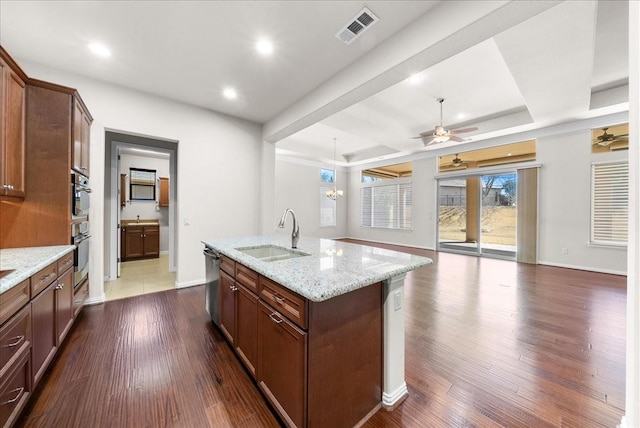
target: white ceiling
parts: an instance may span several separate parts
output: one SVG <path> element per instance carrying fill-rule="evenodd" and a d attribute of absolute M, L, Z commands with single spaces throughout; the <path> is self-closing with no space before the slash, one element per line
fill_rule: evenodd
<path fill-rule="evenodd" d="M 0 42 L 18 60 L 35 62 L 262 123 L 272 120 L 365 58 L 381 53 L 428 15 L 443 11 L 444 2 L 430 1 L 207 1 L 197 2 L 155 1 L 117 2 L 1 1 L 0 6 Z M 467 49 L 423 70 L 420 84 L 390 83 L 377 92 L 277 142 L 278 153 L 302 158 L 332 161 L 334 137 L 338 140 L 338 156 L 348 154 L 352 164 L 424 152 L 421 141 L 408 138 L 430 130 L 441 120 L 437 98 L 444 97 L 443 122 L 448 129 L 477 126 L 480 130 L 464 135 L 471 142 L 518 131 L 564 123 L 599 114 L 597 108 L 620 104 L 628 78 L 628 3 L 624 1 L 566 1 L 550 8 Z M 365 5 L 381 19 L 351 45 L 345 45 L 333 36 Z M 106 61 L 91 56 L 85 45 L 94 39 L 108 44 L 114 55 Z M 274 55 L 265 59 L 252 48 L 258 37 L 270 37 L 276 46 Z M 446 2 L 453 23 L 472 8 L 464 2 Z M 223 86 L 236 86 L 240 96 L 232 102 L 221 96 Z M 510 2 L 495 2 L 497 7 Z"/>

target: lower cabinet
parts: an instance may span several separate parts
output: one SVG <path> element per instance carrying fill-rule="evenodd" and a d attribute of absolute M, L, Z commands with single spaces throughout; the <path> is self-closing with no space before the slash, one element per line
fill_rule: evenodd
<path fill-rule="evenodd" d="M 347 427 L 360 425 L 381 403 L 382 385 L 383 287 L 381 282 L 320 302 L 313 302 L 227 257 L 222 255 L 220 278 L 220 329 L 284 424 L 289 427 Z"/>
<path fill-rule="evenodd" d="M 256 367 L 258 359 L 258 345 L 257 341 L 258 333 L 258 297 L 242 285 L 237 285 L 238 290 L 236 293 L 236 336 L 234 345 L 238 355 L 252 375 L 256 378 Z"/>
<path fill-rule="evenodd" d="M 130 224 L 121 228 L 121 260 L 126 261 L 138 259 L 152 258 L 156 258 L 160 255 L 159 232 L 159 226 L 138 226 Z"/>
<path fill-rule="evenodd" d="M 32 325 L 32 361 L 33 387 L 37 385 L 56 352 L 57 334 L 55 322 L 56 318 L 56 292 L 55 288 L 57 284 L 55 281 L 50 285 L 36 297 L 31 301 Z"/>
<path fill-rule="evenodd" d="M 262 302 L 259 302 L 258 325 L 258 358 L 257 379 L 260 387 L 288 426 L 302 427 L 306 425 L 306 400 L 307 388 L 306 382 L 307 364 L 307 334 L 292 323 L 282 315 Z"/>
<path fill-rule="evenodd" d="M 12 365 L 13 370 L 3 376 L 0 382 L 0 427 L 10 427 L 14 424 L 28 400 L 32 391 L 31 370 L 29 354 L 29 350 L 25 349 L 19 356 L 16 364 Z"/>
<path fill-rule="evenodd" d="M 55 287 L 56 294 L 55 298 L 56 304 L 56 334 L 57 339 L 56 346 L 60 346 L 73 324 L 74 318 L 74 312 L 73 273 L 73 269 L 69 269 L 59 278 Z"/>

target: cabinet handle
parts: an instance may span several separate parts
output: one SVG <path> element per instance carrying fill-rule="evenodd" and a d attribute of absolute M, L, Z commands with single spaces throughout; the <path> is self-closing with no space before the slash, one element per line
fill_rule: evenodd
<path fill-rule="evenodd" d="M 53 272 L 45 276 L 41 277 L 41 281 L 48 280 L 51 276 L 55 276 L 55 272 Z"/>
<path fill-rule="evenodd" d="M 231 291 L 235 291 L 234 292 L 238 290 L 239 289 L 235 286 L 231 285 L 230 286 Z"/>
<path fill-rule="evenodd" d="M 275 313 L 271 313 L 269 316 L 270 319 L 277 324 L 283 323 L 281 322 L 284 321 L 280 318 L 276 316 L 278 315 L 274 312 Z"/>
<path fill-rule="evenodd" d="M 24 387 L 20 387 L 9 392 L 10 393 L 17 392 L 16 396 L 13 398 L 6 401 L 1 402 L 0 405 L 12 404 L 13 403 L 18 400 L 18 399 L 22 394 L 24 390 Z"/>
<path fill-rule="evenodd" d="M 89 168 L 86 167 L 79 167 L 83 170 L 85 171 Z"/>
<path fill-rule="evenodd" d="M 9 348 L 17 346 L 20 343 L 24 340 L 25 336 L 24 335 L 20 335 L 13 338 L 12 337 L 13 342 L 6 345 L 3 345 L 2 348 Z"/>
<path fill-rule="evenodd" d="M 9 190 L 13 190 L 14 188 L 14 186 L 13 185 L 5 184 L 4 183 L 3 188 Z"/>
<path fill-rule="evenodd" d="M 65 284 L 60 284 L 55 287 L 56 290 L 60 290 L 63 289 L 64 285 Z"/>
<path fill-rule="evenodd" d="M 275 301 L 280 304 L 283 304 L 285 300 L 285 298 L 284 297 L 279 295 L 278 293 L 274 293 L 272 296 Z"/>

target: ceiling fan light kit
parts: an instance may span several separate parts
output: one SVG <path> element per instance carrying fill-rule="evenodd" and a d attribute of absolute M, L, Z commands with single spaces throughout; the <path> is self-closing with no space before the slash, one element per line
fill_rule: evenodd
<path fill-rule="evenodd" d="M 433 133 L 427 132 L 420 133 L 419 137 L 411 137 L 414 138 L 419 138 L 422 140 L 425 147 L 433 144 L 451 141 L 461 142 L 465 140 L 456 136 L 458 134 L 475 131 L 479 128 L 476 127 L 454 130 L 445 129 L 443 125 L 443 113 L 442 106 L 445 98 L 438 98 L 437 100 L 440 105 L 440 124 L 436 126 Z"/>

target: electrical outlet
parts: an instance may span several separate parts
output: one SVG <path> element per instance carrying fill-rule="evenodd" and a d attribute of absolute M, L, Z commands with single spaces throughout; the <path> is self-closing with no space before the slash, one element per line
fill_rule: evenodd
<path fill-rule="evenodd" d="M 562 250 L 561 251 L 562 255 L 567 255 L 568 253 L 568 248 L 564 247 L 560 249 Z"/>
<path fill-rule="evenodd" d="M 394 310 L 400 310 L 402 306 L 402 295 L 400 290 L 399 290 L 395 292 L 394 293 Z"/>
<path fill-rule="evenodd" d="M 190 219 L 186 217 L 185 217 L 183 222 L 185 226 L 189 226 L 190 224 Z"/>

